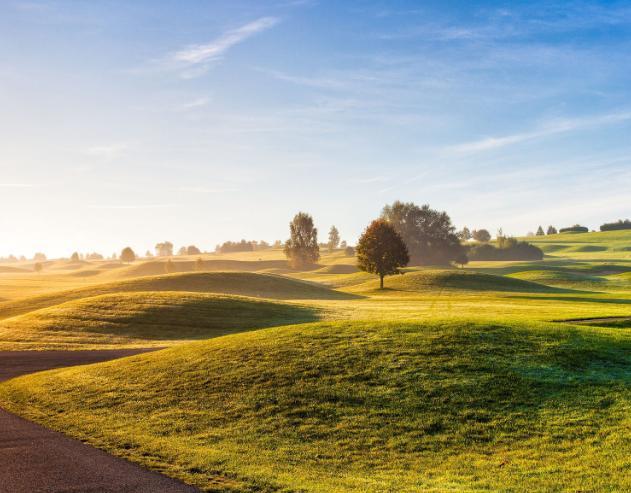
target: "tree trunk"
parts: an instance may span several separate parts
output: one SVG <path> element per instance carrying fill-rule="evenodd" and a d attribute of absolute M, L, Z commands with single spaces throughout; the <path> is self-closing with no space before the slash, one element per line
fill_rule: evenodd
<path fill-rule="evenodd" d="M 380 275 L 380 289 L 383 289 L 384 287 L 384 275 Z"/>

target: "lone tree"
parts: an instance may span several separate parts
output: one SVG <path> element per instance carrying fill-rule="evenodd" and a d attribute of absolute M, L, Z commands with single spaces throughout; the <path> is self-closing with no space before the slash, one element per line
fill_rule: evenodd
<path fill-rule="evenodd" d="M 542 226 L 539 226 L 536 232 L 536 236 L 544 236 L 545 234 L 543 229 Z"/>
<path fill-rule="evenodd" d="M 328 244 L 327 244 L 329 252 L 331 252 L 339 246 L 340 242 L 340 237 L 338 229 L 334 226 L 331 226 L 328 237 L 329 239 Z"/>
<path fill-rule="evenodd" d="M 198 257 L 195 262 L 195 270 L 199 272 L 204 270 L 204 263 L 202 258 L 200 257 Z"/>
<path fill-rule="evenodd" d="M 80 258 L 80 257 L 78 253 L 79 252 L 75 252 L 71 255 L 70 260 L 72 262 L 79 262 Z"/>
<path fill-rule="evenodd" d="M 464 248 L 461 244 L 449 217 L 445 212 L 441 212 L 431 209 L 427 204 L 420 207 L 413 203 L 405 203 L 397 201 L 390 205 L 385 206 L 382 212 L 381 218 L 387 221 L 401 237 L 407 247 L 412 264 L 435 264 L 446 265 L 455 259 Z"/>
<path fill-rule="evenodd" d="M 125 247 L 121 252 L 120 256 L 120 260 L 125 263 L 129 263 L 133 262 L 136 258 L 135 252 L 129 247 Z"/>
<path fill-rule="evenodd" d="M 491 236 L 488 230 L 484 229 L 479 229 L 481 230 L 474 230 L 472 233 L 472 238 L 476 241 L 483 243 L 486 243 L 490 241 L 491 237 Z"/>
<path fill-rule="evenodd" d="M 170 273 L 174 273 L 176 270 L 174 262 L 170 259 L 169 258 L 165 264 L 165 273 L 170 274 Z"/>
<path fill-rule="evenodd" d="M 33 267 L 34 271 L 38 273 L 42 271 L 43 269 L 43 264 L 40 262 L 36 262 Z"/>
<path fill-rule="evenodd" d="M 317 228 L 314 227 L 313 219 L 308 213 L 298 212 L 290 223 L 290 237 L 286 242 L 284 248 L 284 252 L 293 268 L 298 268 L 314 263 L 320 258 L 319 249 L 317 238 Z"/>
<path fill-rule="evenodd" d="M 379 275 L 380 279 L 380 289 L 384 288 L 384 277 L 387 275 L 400 274 L 400 268 L 406 266 L 410 260 L 405 242 L 392 225 L 383 219 L 376 219 L 365 230 L 360 238 L 356 248 L 357 256 L 357 265 L 360 270 Z"/>
<path fill-rule="evenodd" d="M 549 225 L 551 226 L 548 226 L 546 234 L 549 235 L 551 235 L 558 234 L 558 233 L 557 229 L 553 226 Z"/>
<path fill-rule="evenodd" d="M 457 235 L 460 239 L 460 240 L 465 242 L 470 240 L 472 237 L 470 230 L 465 226 Z"/>

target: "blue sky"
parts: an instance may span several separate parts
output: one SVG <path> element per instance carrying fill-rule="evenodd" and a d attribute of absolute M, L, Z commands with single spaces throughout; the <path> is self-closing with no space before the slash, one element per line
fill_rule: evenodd
<path fill-rule="evenodd" d="M 110 253 L 128 245 L 142 252 L 163 240 L 209 248 L 227 239 L 286 239 L 288 221 L 299 209 L 312 213 L 323 237 L 333 223 L 351 243 L 384 205 L 400 198 L 448 211 L 456 225 L 522 234 L 548 224 L 564 226 L 579 222 L 595 229 L 603 222 L 631 216 L 631 4 L 627 2 L 585 2 L 255 1 L 123 1 L 3 0 L 0 7 L 0 253 L 68 255 L 74 250 Z"/>

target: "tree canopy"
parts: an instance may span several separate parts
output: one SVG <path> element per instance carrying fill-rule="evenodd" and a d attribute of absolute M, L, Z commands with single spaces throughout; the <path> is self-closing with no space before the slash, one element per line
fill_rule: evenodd
<path fill-rule="evenodd" d="M 476 241 L 483 243 L 489 242 L 491 239 L 491 235 L 488 230 L 484 229 L 480 229 L 478 230 L 473 230 L 472 234 L 472 238 Z"/>
<path fill-rule="evenodd" d="M 383 219 L 376 219 L 366 229 L 361 236 L 356 248 L 357 256 L 357 265 L 360 270 L 379 275 L 380 281 L 380 288 L 383 289 L 384 281 L 384 277 L 388 275 L 401 274 L 400 268 L 406 266 L 409 261 L 408 251 L 405 242 L 392 225 Z"/>
<path fill-rule="evenodd" d="M 164 242 L 159 243 L 155 244 L 156 256 L 172 256 L 173 254 L 173 245 L 170 241 L 166 241 Z"/>
<path fill-rule="evenodd" d="M 128 263 L 133 262 L 136 258 L 135 252 L 129 247 L 125 247 L 121 252 L 120 256 L 120 260 L 123 262 Z"/>
<path fill-rule="evenodd" d="M 333 225 L 330 229 L 328 237 L 329 239 L 327 246 L 329 251 L 332 251 L 338 247 L 340 242 L 340 235 L 338 229 Z"/>
<path fill-rule="evenodd" d="M 390 205 L 386 205 L 382 212 L 381 218 L 388 222 L 402 238 L 408 250 L 411 264 L 447 264 L 456 259 L 463 250 L 462 246 L 449 217 L 446 213 L 431 209 L 428 204 L 420 207 L 413 203 L 405 203 L 397 201 Z"/>
<path fill-rule="evenodd" d="M 317 238 L 317 228 L 314 227 L 313 219 L 309 214 L 302 212 L 298 212 L 290 223 L 290 238 L 285 242 L 284 251 L 290 263 L 293 267 L 298 268 L 315 263 L 320 258 L 319 249 Z"/>

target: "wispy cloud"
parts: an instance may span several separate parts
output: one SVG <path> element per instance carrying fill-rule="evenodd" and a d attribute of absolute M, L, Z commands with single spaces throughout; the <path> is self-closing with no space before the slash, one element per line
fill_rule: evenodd
<path fill-rule="evenodd" d="M 187 102 L 183 103 L 176 107 L 176 111 L 186 111 L 195 109 L 200 108 L 206 106 L 210 103 L 211 99 L 208 97 L 201 97 L 194 100 Z"/>
<path fill-rule="evenodd" d="M 192 65 L 207 63 L 221 59 L 228 50 L 234 46 L 263 31 L 270 29 L 278 23 L 279 19 L 275 17 L 263 17 L 244 25 L 234 30 L 228 31 L 216 39 L 206 44 L 192 45 L 174 53 L 171 57 L 172 61 L 185 64 Z"/>
<path fill-rule="evenodd" d="M 564 119 L 558 119 L 550 121 L 531 131 L 520 133 L 496 137 L 488 137 L 473 141 L 449 147 L 446 151 L 457 154 L 465 154 L 492 150 L 537 139 L 549 137 L 555 135 L 592 127 L 623 122 L 631 120 L 631 112 L 624 112 L 622 113 L 614 113 L 584 118 Z"/>

